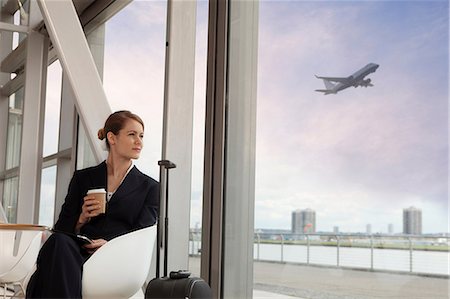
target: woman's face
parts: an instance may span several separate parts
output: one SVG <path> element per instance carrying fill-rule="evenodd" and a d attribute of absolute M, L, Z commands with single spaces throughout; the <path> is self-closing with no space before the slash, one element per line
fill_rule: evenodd
<path fill-rule="evenodd" d="M 140 155 L 141 151 L 143 147 L 143 139 L 144 133 L 142 125 L 138 122 L 132 119 L 128 119 L 125 123 L 124 127 L 115 136 L 112 132 L 108 132 L 108 139 L 110 146 L 110 150 L 112 150 L 118 155 L 124 158 L 129 159 L 138 159 Z"/>

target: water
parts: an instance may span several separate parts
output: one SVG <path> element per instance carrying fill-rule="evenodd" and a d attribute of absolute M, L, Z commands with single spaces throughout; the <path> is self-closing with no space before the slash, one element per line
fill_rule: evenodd
<path fill-rule="evenodd" d="M 349 247 L 340 247 L 339 249 L 335 246 L 310 246 L 308 255 L 308 246 L 304 245 L 280 244 L 260 244 L 254 243 L 254 259 L 264 261 L 286 262 L 321 265 L 326 266 L 334 266 L 367 269 L 395 271 L 450 276 L 450 252 L 446 251 L 423 251 L 417 250 L 411 251 L 407 249 L 377 249 Z M 190 242 L 189 253 L 193 255 L 199 254 L 201 246 L 199 241 Z"/>
<path fill-rule="evenodd" d="M 311 264 L 359 268 L 364 268 L 378 270 L 386 270 L 433 274 L 446 275 L 450 275 L 450 264 L 449 266 L 450 253 L 446 251 L 414 251 L 395 249 L 373 249 L 373 254 L 371 248 L 358 248 L 340 247 L 338 256 L 338 248 L 333 246 L 309 246 L 309 263 Z M 304 245 L 260 244 L 259 247 L 259 260 L 300 263 L 308 263 L 308 247 Z M 254 259 L 258 260 L 258 244 L 254 244 Z"/>

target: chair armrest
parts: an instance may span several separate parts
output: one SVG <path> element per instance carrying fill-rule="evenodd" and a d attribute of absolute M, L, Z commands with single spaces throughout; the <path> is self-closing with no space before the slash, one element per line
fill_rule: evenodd
<path fill-rule="evenodd" d="M 110 298 L 128 298 L 135 294 L 144 283 L 147 277 L 150 266 L 152 254 L 156 240 L 156 226 L 145 228 L 120 236 L 109 241 L 95 252 L 86 262 L 83 267 L 83 276 L 82 280 L 83 294 L 83 298 L 97 297 Z"/>
<path fill-rule="evenodd" d="M 10 224 L 0 223 L 0 230 L 13 230 L 17 231 L 24 230 L 28 230 L 45 231 L 50 230 L 52 229 L 46 226 L 30 224 Z"/>

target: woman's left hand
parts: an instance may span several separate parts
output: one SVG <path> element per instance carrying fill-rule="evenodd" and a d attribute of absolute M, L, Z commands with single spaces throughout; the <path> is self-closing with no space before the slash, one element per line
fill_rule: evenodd
<path fill-rule="evenodd" d="M 107 241 L 103 239 L 94 239 L 92 243 L 84 245 L 83 247 L 89 252 L 87 253 L 93 254 L 96 250 L 102 246 L 107 243 Z"/>

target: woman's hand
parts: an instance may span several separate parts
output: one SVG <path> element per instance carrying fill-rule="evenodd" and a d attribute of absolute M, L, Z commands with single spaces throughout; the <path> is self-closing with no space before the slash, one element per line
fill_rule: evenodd
<path fill-rule="evenodd" d="M 77 223 L 75 227 L 75 231 L 78 232 L 80 231 L 81 227 L 85 224 L 90 221 L 91 217 L 93 217 L 98 216 L 101 212 L 101 206 L 99 201 L 95 199 L 95 195 L 86 195 L 84 198 L 84 202 L 82 207 L 82 211 L 80 215 Z"/>
<path fill-rule="evenodd" d="M 93 254 L 96 250 L 102 246 L 107 243 L 107 241 L 103 239 L 94 239 L 92 243 L 84 245 L 83 246 L 87 251 L 89 254 Z"/>
<path fill-rule="evenodd" d="M 90 221 L 91 217 L 93 217 L 98 216 L 101 212 L 101 207 L 100 202 L 96 199 L 94 195 L 86 195 L 84 198 L 84 202 L 82 207 L 82 211 L 79 218 L 79 223 L 84 224 Z"/>

